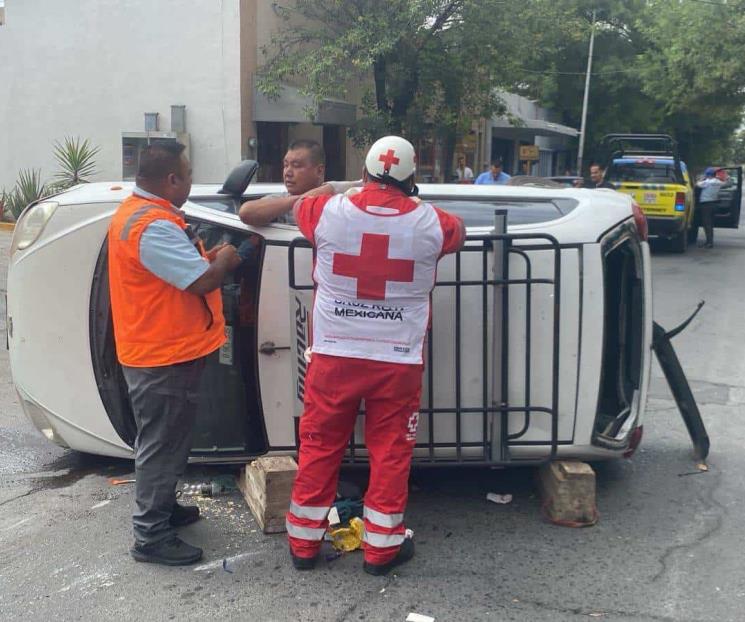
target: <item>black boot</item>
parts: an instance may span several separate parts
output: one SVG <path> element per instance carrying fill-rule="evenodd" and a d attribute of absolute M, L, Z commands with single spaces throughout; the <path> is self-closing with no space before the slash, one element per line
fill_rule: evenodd
<path fill-rule="evenodd" d="M 300 557 L 293 554 L 291 554 L 292 560 L 293 565 L 296 570 L 311 570 L 315 567 L 317 560 L 318 556 L 317 555 L 311 558 Z"/>
<path fill-rule="evenodd" d="M 175 502 L 169 522 L 172 527 L 182 527 L 196 522 L 200 517 L 200 511 L 198 506 L 183 506 Z"/>
<path fill-rule="evenodd" d="M 414 544 L 412 539 L 405 538 L 396 556 L 390 561 L 384 564 L 373 564 L 368 562 L 364 562 L 363 567 L 364 571 L 372 575 L 378 576 L 385 575 L 392 569 L 412 559 L 414 555 Z"/>
<path fill-rule="evenodd" d="M 136 561 L 162 564 L 172 566 L 188 565 L 194 563 L 202 558 L 203 552 L 201 548 L 192 546 L 186 543 L 175 535 L 153 544 L 142 545 L 135 543 L 130 550 L 131 555 Z"/>

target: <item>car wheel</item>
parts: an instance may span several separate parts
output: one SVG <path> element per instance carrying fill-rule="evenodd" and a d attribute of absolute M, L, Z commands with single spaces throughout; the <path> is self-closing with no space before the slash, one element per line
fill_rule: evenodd
<path fill-rule="evenodd" d="M 699 226 L 697 225 L 692 225 L 688 231 L 687 240 L 688 244 L 695 244 L 697 240 L 698 236 Z"/>
<path fill-rule="evenodd" d="M 688 245 L 688 231 L 684 230 L 675 237 L 670 239 L 670 251 L 677 253 L 685 253 L 687 249 Z"/>

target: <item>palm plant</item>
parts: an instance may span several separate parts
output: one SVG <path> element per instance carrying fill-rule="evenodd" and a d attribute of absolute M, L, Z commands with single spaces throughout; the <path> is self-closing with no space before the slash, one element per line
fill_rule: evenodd
<path fill-rule="evenodd" d="M 101 149 L 91 144 L 88 139 L 82 140 L 78 137 L 65 137 L 62 143 L 54 141 L 54 155 L 60 170 L 55 176 L 58 181 L 54 187 L 66 188 L 81 183 L 87 183 L 90 177 L 96 173 L 95 157 Z"/>
<path fill-rule="evenodd" d="M 18 179 L 15 186 L 11 192 L 6 194 L 6 208 L 9 208 L 14 217 L 17 219 L 26 206 L 42 197 L 46 194 L 46 186 L 41 180 L 41 169 L 24 169 L 19 172 Z"/>

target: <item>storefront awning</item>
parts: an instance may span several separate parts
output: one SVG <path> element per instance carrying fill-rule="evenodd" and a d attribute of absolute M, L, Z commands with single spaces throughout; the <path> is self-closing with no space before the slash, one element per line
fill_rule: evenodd
<path fill-rule="evenodd" d="M 579 135 L 579 131 L 568 126 L 540 119 L 531 119 L 519 118 L 520 125 L 511 125 L 507 119 L 503 118 L 494 118 L 492 121 L 492 128 L 497 131 L 501 137 L 518 139 L 529 138 L 537 136 L 558 137 L 575 137 Z"/>
<path fill-rule="evenodd" d="M 288 86 L 284 86 L 280 97 L 276 100 L 271 100 L 257 90 L 254 91 L 254 122 L 306 123 L 313 123 L 323 125 L 332 125 L 351 126 L 356 120 L 356 106 L 341 100 L 326 98 L 316 105 L 311 98 L 301 94 L 298 88 Z M 308 110 L 314 112 L 309 117 Z"/>

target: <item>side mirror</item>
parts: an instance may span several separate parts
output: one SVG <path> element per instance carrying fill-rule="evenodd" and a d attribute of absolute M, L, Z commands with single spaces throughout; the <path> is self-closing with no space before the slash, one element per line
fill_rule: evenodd
<path fill-rule="evenodd" d="M 259 168 L 258 162 L 251 160 L 244 160 L 231 171 L 218 193 L 228 195 L 239 200 L 255 175 Z"/>

